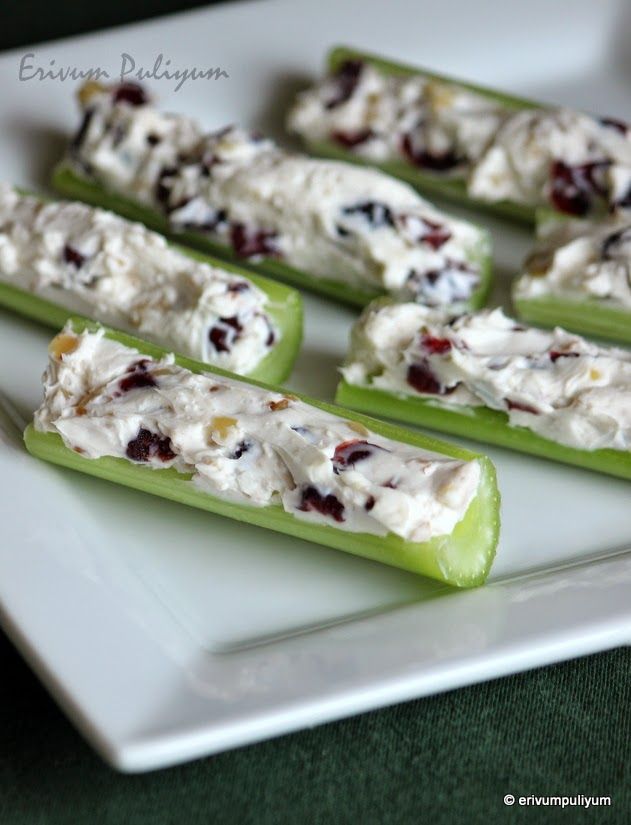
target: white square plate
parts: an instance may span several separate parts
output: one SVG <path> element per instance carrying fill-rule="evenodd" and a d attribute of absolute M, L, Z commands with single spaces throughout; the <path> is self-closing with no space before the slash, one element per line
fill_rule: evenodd
<path fill-rule="evenodd" d="M 627 483 L 494 449 L 503 496 L 503 534 L 490 585 L 472 592 L 454 592 L 400 571 L 190 509 L 36 462 L 8 435 L 0 446 L 0 608 L 4 627 L 79 728 L 108 762 L 128 772 L 155 768 L 371 708 L 629 642 L 631 627 L 631 528 Z M 103 67 L 115 75 L 123 51 L 148 68 L 160 52 L 173 68 L 222 67 L 231 77 L 221 81 L 188 81 L 177 94 L 167 79 L 152 83 L 164 106 L 197 116 L 210 128 L 238 120 L 282 137 L 282 112 L 300 82 L 320 71 L 325 50 L 335 42 L 346 42 L 438 70 L 545 99 L 629 117 L 627 47 L 631 22 L 628 4 L 582 0 L 465 3 L 454 0 L 380 3 L 322 0 L 318 4 L 275 1 L 222 6 L 0 56 L 0 178 L 40 188 L 77 120 L 71 80 L 17 80 L 19 58 L 29 50 L 40 67 Z M 332 397 L 353 313 L 321 299 L 306 297 L 306 340 L 291 385 L 326 398 Z M 26 417 L 37 406 L 49 332 L 0 310 L 0 388 Z M 529 243 L 527 231 L 493 222 L 501 295 Z"/>

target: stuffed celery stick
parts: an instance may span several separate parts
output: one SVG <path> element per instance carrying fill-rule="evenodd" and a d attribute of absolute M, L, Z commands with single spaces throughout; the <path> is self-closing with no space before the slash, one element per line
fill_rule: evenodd
<path fill-rule="evenodd" d="M 497 308 L 450 319 L 413 304 L 394 305 L 381 301 L 366 310 L 354 329 L 351 347 L 336 400 L 350 407 L 498 445 L 625 478 L 631 479 L 631 351 L 602 347 L 558 328 L 550 331 L 519 325 Z"/>
<path fill-rule="evenodd" d="M 54 173 L 53 184 L 66 195 L 110 208 L 192 245 L 230 259 L 238 259 L 257 271 L 361 307 L 377 296 L 386 294 L 431 305 L 482 306 L 489 289 L 491 260 L 489 233 L 471 224 L 443 214 L 420 197 L 413 188 L 378 171 L 288 153 L 261 136 L 233 127 L 205 135 L 198 124 L 184 116 L 162 113 L 151 104 L 141 87 L 127 85 L 106 87 L 91 84 L 80 92 L 84 118 L 64 161 Z"/>
<path fill-rule="evenodd" d="M 545 205 L 571 215 L 584 215 L 617 207 L 631 207 L 631 129 L 619 120 L 592 117 L 569 109 L 550 107 L 340 46 L 329 54 L 327 76 L 318 85 L 300 94 L 289 114 L 288 125 L 317 154 L 374 165 L 425 190 L 509 216 L 532 221 L 535 208 Z"/>
<path fill-rule="evenodd" d="M 258 382 L 250 382 L 173 355 L 119 333 L 70 323 L 51 343 L 48 369 L 44 377 L 44 400 L 25 436 L 27 448 L 41 458 L 187 504 L 391 564 L 459 586 L 482 584 L 493 560 L 499 529 L 498 497 L 494 469 L 489 459 L 453 446 L 314 401 L 305 400 Z"/>
<path fill-rule="evenodd" d="M 631 344 L 631 215 L 612 215 L 607 220 L 597 223 L 575 220 L 556 220 L 546 212 L 538 214 L 538 242 L 524 264 L 524 272 L 515 282 L 513 288 L 513 302 L 520 318 L 547 326 L 560 325 L 579 332 Z"/>
<path fill-rule="evenodd" d="M 301 298 L 295 290 L 168 244 L 161 235 L 106 211 L 75 202 L 49 202 L 0 183 L 0 304 L 55 327 L 62 326 L 69 314 L 78 313 L 141 336 L 186 355 L 237 373 L 280 382 L 289 374 L 300 345 L 302 326 Z"/>

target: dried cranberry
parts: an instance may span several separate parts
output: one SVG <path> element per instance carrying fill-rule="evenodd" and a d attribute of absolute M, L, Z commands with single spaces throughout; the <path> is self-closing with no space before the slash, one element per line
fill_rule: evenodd
<path fill-rule="evenodd" d="M 276 232 L 261 230 L 254 230 L 250 229 L 241 223 L 235 223 L 231 229 L 230 236 L 232 245 L 236 254 L 240 257 L 247 258 L 261 255 L 264 256 L 278 256 L 279 252 L 277 245 L 278 236 Z"/>
<path fill-rule="evenodd" d="M 374 507 L 376 502 L 375 498 L 371 494 L 367 499 L 364 505 L 364 509 L 368 512 L 370 512 Z"/>
<path fill-rule="evenodd" d="M 394 219 L 392 211 L 386 204 L 375 201 L 364 201 L 352 206 L 342 208 L 342 213 L 349 216 L 360 215 L 364 217 L 372 228 L 379 228 L 385 226 L 394 226 Z"/>
<path fill-rule="evenodd" d="M 150 146 L 154 146 L 160 143 L 162 139 L 160 136 L 153 133 L 149 133 L 146 137 L 146 141 Z"/>
<path fill-rule="evenodd" d="M 368 458 L 381 448 L 364 440 L 356 439 L 344 441 L 336 447 L 332 459 L 334 472 L 338 473 L 359 462 Z"/>
<path fill-rule="evenodd" d="M 86 257 L 74 247 L 66 243 L 63 250 L 63 258 L 65 262 L 71 264 L 78 269 L 85 263 Z"/>
<path fill-rule="evenodd" d="M 449 339 L 436 337 L 429 334 L 423 334 L 421 340 L 422 347 L 432 355 L 437 354 L 444 354 L 450 351 L 452 347 L 451 341 Z"/>
<path fill-rule="evenodd" d="M 145 462 L 152 458 L 158 458 L 164 462 L 171 460 L 177 456 L 172 449 L 171 441 L 169 437 L 163 437 L 144 428 L 140 428 L 137 437 L 129 442 L 127 446 L 126 453 L 127 457 L 134 461 L 141 462 Z"/>
<path fill-rule="evenodd" d="M 435 250 L 439 249 L 452 237 L 452 233 L 438 223 L 423 219 L 423 221 L 429 230 L 418 239 L 421 241 L 429 245 Z"/>
<path fill-rule="evenodd" d="M 214 347 L 217 352 L 230 352 L 234 344 L 239 338 L 243 328 L 237 316 L 219 318 L 216 324 L 211 327 L 209 331 L 209 338 Z"/>
<path fill-rule="evenodd" d="M 323 515 L 332 517 L 336 522 L 344 522 L 344 506 L 335 495 L 331 494 L 324 495 L 315 487 L 310 485 L 302 490 L 300 507 L 298 509 L 303 512 L 316 511 Z"/>
<path fill-rule="evenodd" d="M 325 108 L 329 110 L 333 109 L 349 100 L 358 84 L 364 64 L 358 60 L 348 60 L 343 62 L 337 71 L 334 76 L 334 94 L 325 104 Z"/>
<path fill-rule="evenodd" d="M 532 406 L 525 403 L 509 400 L 511 399 L 506 399 L 506 402 L 508 410 L 516 410 L 526 412 L 533 414 L 539 414 L 538 410 Z"/>
<path fill-rule="evenodd" d="M 332 140 L 346 148 L 352 149 L 366 142 L 374 136 L 373 130 L 369 129 L 363 129 L 352 132 L 340 130 L 335 130 L 331 132 L 330 137 Z"/>
<path fill-rule="evenodd" d="M 113 99 L 114 103 L 124 102 L 132 106 L 139 106 L 148 103 L 149 99 L 145 89 L 139 84 L 128 82 L 124 82 L 115 87 L 113 94 Z"/>
<path fill-rule="evenodd" d="M 582 216 L 589 212 L 594 195 L 605 195 L 606 191 L 602 184 L 597 178 L 597 173 L 605 169 L 610 165 L 610 161 L 600 161 L 571 166 L 557 160 L 552 164 L 550 174 L 551 188 L 550 197 L 551 201 L 557 210 L 570 214 Z"/>
<path fill-rule="evenodd" d="M 407 376 L 407 382 L 416 390 L 420 393 L 435 394 L 443 394 L 443 388 L 438 380 L 430 368 L 427 360 L 412 364 L 408 367 Z"/>
<path fill-rule="evenodd" d="M 409 133 L 403 136 L 402 145 L 402 151 L 409 161 L 420 167 L 432 170 L 438 172 L 442 172 L 450 170 L 459 165 L 462 161 L 453 149 L 440 153 L 433 153 L 426 149 L 418 149 L 414 147 L 412 136 Z"/>
<path fill-rule="evenodd" d="M 237 294 L 238 293 L 242 293 L 248 291 L 250 288 L 249 284 L 245 281 L 236 281 L 228 284 L 227 289 L 228 292 Z"/>
<path fill-rule="evenodd" d="M 148 370 L 147 364 L 149 363 L 147 359 L 143 359 L 130 366 L 125 377 L 120 380 L 119 385 L 119 390 L 123 393 L 127 392 L 133 389 L 152 387 L 157 386 L 157 382 Z"/>
<path fill-rule="evenodd" d="M 570 352 L 554 351 L 554 350 L 549 353 L 550 360 L 554 363 L 560 358 L 575 357 L 579 357 L 580 353 L 574 352 Z"/>
<path fill-rule="evenodd" d="M 404 214 L 400 214 L 399 220 L 407 231 L 408 234 L 412 236 L 414 242 L 428 244 L 433 250 L 438 250 L 452 237 L 452 233 L 445 227 L 441 224 L 416 215 Z"/>

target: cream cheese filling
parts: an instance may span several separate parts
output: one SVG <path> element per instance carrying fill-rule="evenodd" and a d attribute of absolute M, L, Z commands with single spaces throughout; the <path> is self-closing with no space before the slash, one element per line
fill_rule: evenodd
<path fill-rule="evenodd" d="M 486 310 L 452 319 L 413 304 L 390 305 L 378 302 L 364 313 L 353 332 L 352 347 L 342 374 L 350 384 L 381 389 L 403 395 L 417 395 L 451 406 L 484 406 L 505 412 L 511 425 L 524 427 L 550 440 L 582 450 L 611 449 L 627 451 L 631 448 L 631 352 L 600 346 L 559 328 L 549 331 L 524 326 L 504 315 L 501 309 Z"/>
<path fill-rule="evenodd" d="M 368 63 L 348 61 L 334 74 L 299 95 L 288 117 L 288 129 L 309 141 L 332 141 L 366 158 L 377 161 L 406 160 L 427 172 L 465 177 L 470 197 L 490 202 L 506 200 L 531 207 L 551 203 L 559 211 L 582 216 L 603 204 L 620 209 L 631 209 L 631 131 L 625 123 L 606 118 L 600 119 L 562 108 L 516 110 L 453 83 L 437 81 L 420 76 L 389 76 Z"/>
<path fill-rule="evenodd" d="M 112 89 L 93 93 L 86 103 L 84 123 L 70 153 L 74 168 L 110 189 L 165 213 L 174 230 L 193 230 L 233 249 L 236 255 L 253 261 L 274 257 L 293 268 L 317 278 L 329 279 L 374 292 L 387 292 L 431 305 L 465 303 L 480 282 L 479 259 L 487 252 L 485 234 L 466 222 L 445 216 L 420 197 L 413 188 L 378 171 L 332 161 L 319 160 L 285 152 L 270 141 L 235 127 L 206 135 L 188 119 L 160 113 L 147 103 L 135 106 L 114 99 Z"/>
<path fill-rule="evenodd" d="M 60 434 L 66 446 L 91 459 L 112 455 L 156 468 L 172 467 L 192 476 L 192 484 L 214 496 L 254 506 L 278 505 L 298 518 L 352 531 L 381 535 L 392 533 L 414 543 L 450 533 L 464 516 L 479 486 L 480 468 L 479 462 L 455 460 L 376 435 L 354 421 L 349 421 L 285 395 L 214 375 L 193 373 L 175 364 L 172 355 L 156 361 L 105 337 L 103 332 L 75 334 L 68 328 L 52 342 L 48 368 L 44 378 L 44 400 L 34 419 L 37 430 Z"/>
<path fill-rule="evenodd" d="M 268 302 L 266 295 L 246 278 L 195 260 L 167 244 L 164 238 L 139 224 L 127 221 L 111 213 L 76 202 L 44 202 L 37 198 L 20 194 L 8 185 L 0 184 L 0 280 L 52 301 L 70 310 L 141 336 L 186 355 L 240 373 L 250 373 L 271 350 L 281 335 L 266 311 Z"/>
<path fill-rule="evenodd" d="M 571 221 L 562 224 L 544 235 L 526 261 L 524 274 L 515 282 L 513 293 L 516 300 L 556 297 L 570 301 L 595 300 L 604 306 L 626 310 L 631 308 L 631 222 L 622 220 L 611 220 L 596 225 L 580 221 Z"/>

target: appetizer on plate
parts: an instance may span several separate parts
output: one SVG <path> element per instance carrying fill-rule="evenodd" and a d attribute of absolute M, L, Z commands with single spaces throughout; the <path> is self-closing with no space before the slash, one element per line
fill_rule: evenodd
<path fill-rule="evenodd" d="M 134 333 L 181 353 L 225 369 L 274 381 L 282 381 L 291 370 L 302 336 L 302 306 L 299 294 L 292 289 L 168 244 L 163 236 L 106 211 L 75 202 L 49 202 L 0 183 L 0 304 L 59 328 L 70 314 L 77 313 Z"/>
<path fill-rule="evenodd" d="M 331 51 L 328 60 L 329 73 L 317 86 L 300 94 L 288 117 L 288 128 L 302 137 L 308 147 L 318 154 L 373 164 L 422 188 L 518 218 L 533 220 L 535 207 L 548 206 L 564 213 L 580 216 L 613 208 L 631 208 L 631 128 L 619 120 L 595 117 L 565 108 L 550 107 L 386 60 L 342 46 Z"/>
<path fill-rule="evenodd" d="M 597 223 L 579 220 L 555 219 L 546 213 L 538 216 L 538 242 L 526 261 L 523 274 L 515 282 L 513 288 L 513 302 L 520 317 L 532 322 L 547 325 L 561 324 L 569 329 L 631 344 L 631 213 L 626 218 L 621 214 Z"/>
<path fill-rule="evenodd" d="M 90 83 L 80 91 L 83 119 L 65 160 L 54 173 L 54 185 L 64 194 L 105 206 L 223 257 L 240 259 L 256 270 L 359 306 L 384 293 L 433 305 L 475 307 L 483 305 L 490 283 L 490 243 L 487 231 L 439 212 L 409 186 L 375 170 L 288 153 L 261 136 L 232 126 L 208 135 L 190 118 L 157 111 L 141 87 L 128 85 L 104 87 Z"/>
<path fill-rule="evenodd" d="M 499 502 L 493 465 L 486 457 L 315 401 L 303 400 L 272 387 L 241 379 L 170 354 L 125 335 L 71 322 L 51 343 L 49 364 L 44 377 L 44 400 L 25 436 L 27 448 L 39 457 L 191 505 L 421 573 L 460 587 L 483 583 L 494 557 L 499 527 Z"/>
<path fill-rule="evenodd" d="M 350 407 L 386 416 L 631 479 L 631 351 L 606 348 L 558 328 L 549 331 L 521 325 L 505 315 L 501 309 L 485 310 L 452 318 L 411 303 L 394 305 L 381 300 L 365 310 L 353 331 L 351 347 L 335 400 Z"/>

